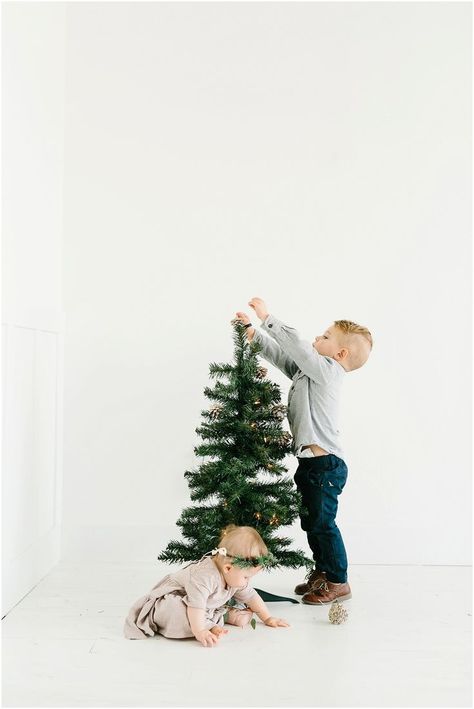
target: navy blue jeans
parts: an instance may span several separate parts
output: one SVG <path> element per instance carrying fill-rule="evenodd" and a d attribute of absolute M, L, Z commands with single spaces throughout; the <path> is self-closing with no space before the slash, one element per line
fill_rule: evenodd
<path fill-rule="evenodd" d="M 316 568 L 321 571 L 325 571 L 327 580 L 334 583 L 343 583 L 347 581 L 347 557 L 341 534 L 335 522 L 338 504 L 338 497 L 342 491 L 346 482 L 348 470 L 343 460 L 332 454 L 309 458 L 298 458 L 299 465 L 293 478 L 302 497 L 303 510 L 300 516 L 302 529 L 307 533 L 308 542 L 313 554 Z"/>

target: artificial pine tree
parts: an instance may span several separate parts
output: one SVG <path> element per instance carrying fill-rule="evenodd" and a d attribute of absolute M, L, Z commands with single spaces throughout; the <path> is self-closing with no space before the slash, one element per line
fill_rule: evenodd
<path fill-rule="evenodd" d="M 234 360 L 232 364 L 210 364 L 210 377 L 216 380 L 214 388 L 206 387 L 203 393 L 213 403 L 209 411 L 201 411 L 205 422 L 195 430 L 204 442 L 193 449 L 196 455 L 208 459 L 195 470 L 185 471 L 191 493 L 191 499 L 199 504 L 184 509 L 177 523 L 188 542 L 171 541 L 157 559 L 171 563 L 196 560 L 217 546 L 221 530 L 230 523 L 256 528 L 275 559 L 274 566 L 296 568 L 313 564 L 301 551 L 289 550 L 291 539 L 276 535 L 278 527 L 290 525 L 296 518 L 300 509 L 300 497 L 291 480 L 285 476 L 287 469 L 280 462 L 290 451 L 291 435 L 281 427 L 287 409 L 281 403 L 280 387 L 266 378 L 267 370 L 258 364 L 257 355 L 261 348 L 257 343 L 248 343 L 245 327 L 236 319 L 233 323 Z"/>

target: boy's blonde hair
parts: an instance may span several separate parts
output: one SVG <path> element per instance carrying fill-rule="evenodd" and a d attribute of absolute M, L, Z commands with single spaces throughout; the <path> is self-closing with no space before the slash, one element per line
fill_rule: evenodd
<path fill-rule="evenodd" d="M 254 527 L 244 526 L 237 526 L 233 523 L 223 528 L 219 542 L 219 547 L 225 547 L 228 553 L 232 556 L 247 558 L 258 557 L 262 557 L 268 555 L 268 549 L 260 535 Z"/>
<path fill-rule="evenodd" d="M 342 334 L 341 343 L 346 346 L 349 352 L 346 362 L 348 371 L 353 371 L 363 366 L 367 360 L 373 345 L 372 335 L 367 328 L 351 321 L 347 320 L 338 320 L 333 323 Z"/>

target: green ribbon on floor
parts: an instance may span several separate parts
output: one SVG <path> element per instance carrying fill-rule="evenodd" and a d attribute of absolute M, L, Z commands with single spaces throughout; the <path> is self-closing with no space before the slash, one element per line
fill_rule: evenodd
<path fill-rule="evenodd" d="M 275 595 L 257 588 L 254 589 L 260 596 L 264 602 L 279 602 L 283 601 L 283 602 L 287 601 L 289 602 L 298 604 L 300 602 L 293 598 L 283 596 Z"/>

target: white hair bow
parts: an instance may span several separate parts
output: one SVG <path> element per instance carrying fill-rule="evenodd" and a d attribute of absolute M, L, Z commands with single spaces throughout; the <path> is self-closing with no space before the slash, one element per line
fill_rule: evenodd
<path fill-rule="evenodd" d="M 214 556 L 218 554 L 222 556 L 226 556 L 227 554 L 227 549 L 224 547 L 218 547 L 220 548 L 216 548 L 211 551 L 212 556 Z"/>

